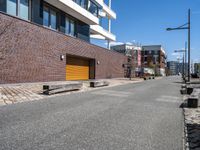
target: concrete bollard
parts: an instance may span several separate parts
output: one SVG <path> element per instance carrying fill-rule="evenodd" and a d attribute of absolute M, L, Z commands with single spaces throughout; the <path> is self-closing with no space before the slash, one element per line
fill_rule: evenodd
<path fill-rule="evenodd" d="M 190 97 L 189 97 L 187 101 L 188 107 L 189 108 L 197 108 L 198 106 L 198 104 L 199 96 L 192 96 Z"/>

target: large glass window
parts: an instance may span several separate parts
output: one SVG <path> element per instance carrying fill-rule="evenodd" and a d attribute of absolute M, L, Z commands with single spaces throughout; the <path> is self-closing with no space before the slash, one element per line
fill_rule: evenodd
<path fill-rule="evenodd" d="M 65 22 L 65 34 L 69 34 L 70 30 L 70 22 L 68 17 L 66 17 Z"/>
<path fill-rule="evenodd" d="M 52 10 L 50 10 L 50 26 L 52 29 L 56 29 L 57 25 L 57 21 L 56 12 Z"/>
<path fill-rule="evenodd" d="M 20 0 L 20 13 L 19 14 L 20 18 L 28 20 L 29 16 L 29 0 Z"/>
<path fill-rule="evenodd" d="M 86 9 L 87 7 L 87 0 L 81 0 L 81 6 Z"/>
<path fill-rule="evenodd" d="M 55 11 L 52 9 L 46 6 L 44 6 L 43 11 L 43 25 L 49 27 L 53 29 L 57 29 L 57 15 L 56 11 Z"/>
<path fill-rule="evenodd" d="M 14 16 L 18 16 L 23 19 L 28 20 L 29 18 L 29 1 L 32 1 L 30 0 L 0 0 L 0 11 L 2 11 L 6 12 L 6 13 Z"/>
<path fill-rule="evenodd" d="M 73 36 L 75 36 L 75 21 L 71 20 L 71 19 L 68 18 L 70 17 L 66 17 L 65 20 L 65 34 Z"/>
<path fill-rule="evenodd" d="M 71 36 L 75 36 L 75 24 L 73 20 L 70 20 L 70 34 Z"/>
<path fill-rule="evenodd" d="M 7 0 L 7 9 L 6 9 L 8 14 L 12 15 L 17 16 L 17 0 Z"/>
<path fill-rule="evenodd" d="M 48 27 L 49 25 L 49 11 L 48 7 L 44 7 L 43 10 L 43 25 Z"/>
<path fill-rule="evenodd" d="M 0 0 L 0 11 L 6 12 L 6 1 L 4 0 Z"/>
<path fill-rule="evenodd" d="M 82 7 L 86 9 L 87 8 L 87 4 L 85 3 L 88 1 L 84 0 L 73 0 L 73 1 Z"/>
<path fill-rule="evenodd" d="M 93 14 L 93 15 L 98 16 L 98 6 L 91 1 L 89 1 L 88 6 L 89 11 Z"/>

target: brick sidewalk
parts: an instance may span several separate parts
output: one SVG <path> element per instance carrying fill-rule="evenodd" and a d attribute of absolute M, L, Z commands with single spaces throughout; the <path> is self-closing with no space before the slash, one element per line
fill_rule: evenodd
<path fill-rule="evenodd" d="M 10 85 L 8 86 L 4 86 L 0 87 L 0 105 L 11 104 L 12 104 L 20 102 L 36 100 L 44 98 L 44 95 L 40 94 L 42 93 L 42 85 L 25 85 L 21 84 L 23 85 L 14 86 Z"/>
<path fill-rule="evenodd" d="M 78 82 L 76 81 L 59 81 L 57 82 L 49 82 L 31 83 L 13 84 L 7 84 L 0 85 L 0 106 L 3 105 L 11 104 L 29 101 L 38 100 L 42 99 L 46 97 L 51 97 L 60 95 L 64 95 L 69 94 L 74 92 L 69 92 L 61 93 L 54 95 L 49 96 L 45 95 L 42 94 L 43 90 L 43 86 L 44 84 L 61 83 L 67 83 Z M 114 86 L 126 84 L 130 83 L 134 83 L 143 81 L 143 79 L 139 79 L 137 78 L 130 81 L 131 80 L 123 78 L 119 78 L 117 79 L 105 79 L 105 81 L 107 81 L 111 84 L 108 86 Z M 94 89 L 89 87 L 89 81 L 83 81 L 83 88 L 79 91 L 81 92 L 88 91 Z M 102 87 L 100 88 L 104 88 L 106 87 Z"/>

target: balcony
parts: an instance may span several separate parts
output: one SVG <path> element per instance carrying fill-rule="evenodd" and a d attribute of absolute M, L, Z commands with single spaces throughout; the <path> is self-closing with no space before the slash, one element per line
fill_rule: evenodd
<path fill-rule="evenodd" d="M 92 25 L 90 26 L 91 38 L 96 38 L 104 40 L 116 41 L 116 36 L 106 30 L 102 27 L 98 25 Z"/>
<path fill-rule="evenodd" d="M 112 10 L 105 4 L 103 0 L 95 0 L 102 8 L 103 12 L 104 12 L 112 19 L 116 19 L 116 13 Z"/>
<path fill-rule="evenodd" d="M 74 17 L 87 24 L 92 25 L 97 25 L 99 24 L 99 20 L 98 17 L 97 17 L 84 8 L 79 5 L 73 1 L 71 0 L 44 0 L 48 3 L 58 8 L 68 14 Z"/>

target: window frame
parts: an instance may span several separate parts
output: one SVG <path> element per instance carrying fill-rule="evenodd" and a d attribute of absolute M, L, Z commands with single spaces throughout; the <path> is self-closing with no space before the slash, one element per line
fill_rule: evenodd
<path fill-rule="evenodd" d="M 28 18 L 26 19 L 27 18 L 23 18 L 19 15 L 21 15 L 20 12 L 21 4 L 21 0 L 16 0 L 15 14 L 12 14 L 8 13 L 8 8 L 7 10 L 8 6 L 8 1 L 10 0 L 6 0 L 5 3 L 5 11 L 4 9 L 5 13 L 6 13 L 12 16 L 14 16 L 27 21 L 31 21 L 31 16 L 32 16 L 31 12 L 32 8 L 31 9 L 32 0 L 28 0 L 28 13 L 27 11 L 28 15 Z"/>
<path fill-rule="evenodd" d="M 44 14 L 44 10 L 45 6 L 48 10 L 47 13 L 48 11 L 48 26 L 45 26 L 44 23 L 44 15 L 43 17 L 43 26 L 46 27 L 47 27 L 53 30 L 57 30 L 58 32 L 59 23 L 60 25 L 59 20 L 59 15 L 58 14 L 60 14 L 58 9 L 55 8 L 47 3 L 44 2 L 43 5 L 43 14 Z M 55 23 L 56 27 L 55 29 L 51 27 L 51 18 L 52 20 L 51 15 L 51 11 L 54 11 L 56 13 L 55 17 L 56 15 L 56 25 Z"/>

